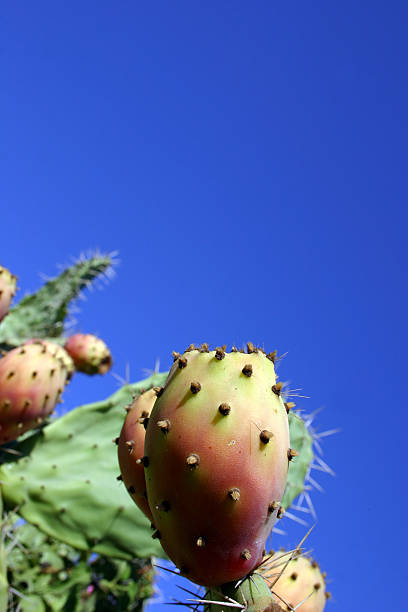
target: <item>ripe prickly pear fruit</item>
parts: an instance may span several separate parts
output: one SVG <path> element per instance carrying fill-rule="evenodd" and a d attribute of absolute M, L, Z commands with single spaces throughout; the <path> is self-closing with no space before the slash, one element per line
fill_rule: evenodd
<path fill-rule="evenodd" d="M 24 343 L 25 345 L 32 344 L 39 344 L 45 346 L 48 351 L 55 357 L 58 359 L 60 359 L 66 368 L 67 372 L 67 379 L 70 380 L 72 376 L 75 371 L 75 366 L 73 360 L 67 352 L 63 347 L 57 344 L 50 341 L 41 339 L 33 338 Z"/>
<path fill-rule="evenodd" d="M 125 420 L 119 438 L 115 440 L 118 445 L 118 457 L 121 475 L 120 476 L 133 500 L 150 520 L 154 520 L 147 501 L 146 484 L 143 464 L 141 460 L 144 454 L 145 433 L 151 412 L 156 399 L 156 391 L 153 389 L 146 391 L 136 398 L 132 404 L 127 408 L 127 415 Z"/>
<path fill-rule="evenodd" d="M 228 605 L 235 604 L 233 607 L 244 610 L 247 612 L 283 612 L 281 607 L 274 598 L 271 593 L 267 583 L 261 575 L 257 573 L 253 573 L 244 580 L 239 582 L 238 587 L 236 582 L 226 584 L 215 590 L 209 590 L 205 598 L 209 602 L 205 608 L 206 612 L 218 612 L 224 608 L 229 609 Z"/>
<path fill-rule="evenodd" d="M 13 440 L 29 429 L 34 428 L 44 420 L 54 409 L 60 398 L 67 380 L 67 370 L 61 360 L 48 351 L 44 345 L 36 343 L 13 349 L 0 359 L 0 444 Z"/>
<path fill-rule="evenodd" d="M 143 461 L 145 468 L 148 499 L 157 531 L 154 535 L 160 537 L 163 548 L 184 575 L 193 581 L 206 586 L 218 585 L 238 579 L 252 571 L 261 562 L 265 542 L 277 517 L 282 513 L 280 503 L 285 487 L 289 462 L 294 453 L 289 447 L 288 417 L 281 395 L 282 383 L 277 383 L 274 367 L 274 354 L 267 355 L 249 343 L 248 354 L 235 350 L 228 354 L 223 347 L 210 352 L 205 344 L 199 350 L 192 347 L 182 355 L 175 354 L 175 361 L 163 390 L 156 401 L 147 428 Z"/>
<path fill-rule="evenodd" d="M 17 277 L 9 272 L 9 270 L 1 266 L 0 267 L 0 321 L 5 317 L 9 310 L 10 305 L 16 291 L 16 285 Z"/>
<path fill-rule="evenodd" d="M 104 374 L 109 371 L 112 365 L 112 358 L 109 349 L 102 340 L 91 334 L 83 334 L 79 333 L 69 337 L 65 344 L 65 349 L 74 361 L 75 368 L 79 371 L 89 375 L 100 374 Z"/>
<path fill-rule="evenodd" d="M 272 583 L 271 590 L 287 605 L 281 604 L 284 609 L 288 611 L 295 609 L 301 612 L 323 612 L 326 601 L 331 595 L 325 591 L 325 574 L 321 572 L 317 562 L 306 557 L 302 556 L 297 556 L 289 561 L 285 568 L 289 555 L 283 551 L 276 553 L 260 567 L 263 576 Z M 282 569 L 282 574 L 275 583 L 275 581 Z"/>

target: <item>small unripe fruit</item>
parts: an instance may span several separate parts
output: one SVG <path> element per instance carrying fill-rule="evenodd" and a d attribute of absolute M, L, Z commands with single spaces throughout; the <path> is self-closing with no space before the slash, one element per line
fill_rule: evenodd
<path fill-rule="evenodd" d="M 64 347 L 74 361 L 75 369 L 88 375 L 103 374 L 109 371 L 112 365 L 112 358 L 109 349 L 102 340 L 91 334 L 83 334 L 79 333 L 69 337 L 66 342 Z"/>

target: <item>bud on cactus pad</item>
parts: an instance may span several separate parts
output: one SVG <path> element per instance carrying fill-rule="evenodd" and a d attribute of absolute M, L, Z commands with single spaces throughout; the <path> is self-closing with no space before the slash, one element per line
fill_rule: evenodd
<path fill-rule="evenodd" d="M 91 334 L 82 334 L 78 333 L 68 338 L 65 344 L 65 349 L 73 359 L 76 369 L 79 371 L 89 375 L 100 374 L 104 374 L 109 371 L 112 365 L 112 360 L 110 352 L 107 346 L 102 340 Z"/>
<path fill-rule="evenodd" d="M 25 345 L 32 344 L 39 344 L 45 346 L 48 352 L 49 352 L 56 358 L 61 360 L 67 371 L 67 377 L 69 381 L 72 377 L 72 376 L 75 371 L 75 367 L 74 363 L 72 359 L 65 349 L 61 346 L 53 342 L 47 340 L 39 339 L 31 339 L 24 343 Z"/>
<path fill-rule="evenodd" d="M 145 468 L 148 499 L 159 538 L 164 549 L 183 574 L 193 581 L 206 586 L 214 586 L 238 579 L 250 572 L 261 562 L 265 541 L 280 511 L 280 501 L 284 491 L 290 458 L 288 416 L 280 394 L 282 385 L 276 382 L 274 354 L 266 355 L 249 343 L 248 354 L 234 350 L 228 354 L 223 347 L 210 352 L 205 344 L 199 350 L 191 346 L 183 355 L 175 354 L 175 361 L 163 390 L 156 401 L 147 428 L 143 461 Z"/>
<path fill-rule="evenodd" d="M 289 558 L 289 554 L 281 551 L 276 553 L 259 568 L 266 580 L 269 580 L 272 592 L 276 594 L 281 601 L 282 608 L 287 611 L 298 609 L 302 612 L 323 612 L 326 601 L 330 596 L 329 592 L 325 592 L 325 586 L 324 573 L 322 574 L 318 565 L 315 561 L 303 556 L 296 556 L 287 563 Z M 277 578 L 282 570 L 282 574 L 277 580 Z"/>
<path fill-rule="evenodd" d="M 41 343 L 35 343 L 11 350 L 0 361 L 0 444 L 4 443 L 15 439 L 26 431 L 35 427 L 43 421 L 54 409 L 59 400 L 67 380 L 67 371 L 61 360 L 55 356 Z"/>
<path fill-rule="evenodd" d="M 253 573 L 244 580 L 227 584 L 215 590 L 208 590 L 204 601 L 208 602 L 205 608 L 205 612 L 220 612 L 220 610 L 233 608 L 247 612 L 283 612 L 282 608 L 272 595 L 264 578 L 259 573 Z"/>
<path fill-rule="evenodd" d="M 151 411 L 156 400 L 157 388 L 148 390 L 135 399 L 133 403 L 127 408 L 128 412 L 121 431 L 120 436 L 117 440 L 118 446 L 118 455 L 121 477 L 129 493 L 134 501 L 149 519 L 151 521 L 154 521 L 147 501 L 146 484 L 143 463 L 140 461 L 144 454 L 145 433 Z"/>
<path fill-rule="evenodd" d="M 13 275 L 4 267 L 0 266 L 0 322 L 5 316 L 9 310 L 10 305 L 16 291 L 16 285 L 17 277 Z"/>

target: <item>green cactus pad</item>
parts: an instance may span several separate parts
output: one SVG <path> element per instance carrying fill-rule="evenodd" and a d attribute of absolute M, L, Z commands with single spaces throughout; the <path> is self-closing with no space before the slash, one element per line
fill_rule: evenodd
<path fill-rule="evenodd" d="M 112 611 L 117 610 L 142 610 L 144 600 L 153 594 L 152 582 L 153 570 L 150 560 L 135 559 L 131 561 L 115 560 L 100 556 L 89 559 L 87 553 L 82 553 L 67 545 L 46 535 L 31 524 L 19 524 L 15 515 L 9 515 L 5 530 L 5 544 L 10 550 L 8 557 L 8 573 L 10 581 L 9 609 L 6 602 L 2 610 L 10 609 L 25 612 L 56 611 L 69 610 L 73 612 L 92 612 L 96 610 Z"/>
<path fill-rule="evenodd" d="M 9 313 L 0 326 L 0 347 L 7 351 L 21 344 L 26 340 L 33 337 L 54 339 L 60 337 L 64 330 L 64 321 L 67 315 L 69 303 L 73 300 L 99 276 L 107 273 L 113 264 L 110 256 L 99 255 L 86 259 L 82 259 L 74 265 L 64 270 L 60 275 L 46 283 L 40 290 L 23 298 Z"/>
<path fill-rule="evenodd" d="M 289 422 L 290 440 L 291 448 L 295 449 L 299 454 L 290 462 L 287 481 L 285 490 L 281 504 L 285 510 L 289 508 L 297 496 L 301 494 L 305 487 L 305 479 L 313 458 L 312 439 L 303 420 L 295 413 L 289 413 Z"/>
<path fill-rule="evenodd" d="M 281 607 L 277 603 L 271 593 L 268 584 L 261 575 L 255 572 L 242 581 L 229 583 L 224 585 L 218 589 L 211 589 L 204 598 L 208 601 L 217 603 L 209 603 L 206 607 L 206 612 L 219 612 L 224 609 L 241 609 L 247 612 L 263 612 L 267 610 L 270 612 L 283 612 Z M 226 607 L 233 604 L 235 602 L 234 608 Z"/>
<path fill-rule="evenodd" d="M 78 549 L 96 552 L 100 554 L 125 559 L 154 555 L 165 556 L 157 540 L 152 539 L 149 522 L 133 502 L 121 482 L 116 479 L 119 473 L 116 447 L 111 440 L 119 434 L 125 416 L 124 407 L 131 401 L 132 395 L 154 386 L 163 384 L 167 374 L 155 374 L 149 378 L 136 384 L 125 386 L 107 400 L 79 407 L 43 428 L 39 433 L 29 436 L 20 444 L 14 444 L 13 450 L 21 451 L 23 455 L 16 461 L 3 464 L 0 471 L 3 498 L 6 509 L 12 510 L 18 507 L 19 514 L 27 521 L 38 526 L 42 531 Z"/>

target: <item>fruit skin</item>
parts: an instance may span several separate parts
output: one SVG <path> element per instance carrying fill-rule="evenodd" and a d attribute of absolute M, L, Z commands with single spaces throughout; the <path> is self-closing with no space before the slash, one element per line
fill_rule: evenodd
<path fill-rule="evenodd" d="M 75 371 L 75 366 L 73 360 L 65 349 L 60 345 L 50 341 L 42 339 L 34 338 L 24 343 L 25 345 L 32 344 L 39 344 L 46 347 L 49 352 L 57 358 L 61 360 L 67 370 L 67 377 L 69 381 L 71 379 Z"/>
<path fill-rule="evenodd" d="M 121 476 L 126 488 L 133 500 L 149 519 L 153 522 L 153 517 L 147 500 L 145 474 L 143 465 L 140 461 L 144 454 L 145 431 L 151 411 L 156 400 L 156 393 L 153 388 L 139 395 L 128 408 L 128 412 L 121 431 L 118 442 L 118 459 L 120 468 Z"/>
<path fill-rule="evenodd" d="M 67 370 L 61 360 L 55 356 L 41 343 L 34 343 L 9 351 L 0 361 L 0 444 L 13 440 L 26 431 L 37 426 L 53 411 L 60 398 L 67 380 Z"/>
<path fill-rule="evenodd" d="M 251 571 L 261 562 L 266 539 L 276 519 L 285 486 L 288 468 L 289 433 L 287 413 L 281 397 L 271 389 L 276 380 L 273 362 L 260 351 L 249 354 L 238 352 L 225 353 L 222 349 L 209 352 L 191 350 L 176 360 L 162 393 L 154 405 L 146 432 L 145 449 L 145 469 L 148 499 L 160 540 L 165 552 L 190 580 L 206 586 L 215 586 L 238 579 Z M 260 433 L 266 430 L 273 434 L 269 442 L 262 442 Z M 166 433 L 159 425 L 167 421 L 170 426 Z M 200 383 L 200 390 L 191 384 Z M 164 501 L 168 509 L 162 511 Z"/>
<path fill-rule="evenodd" d="M 0 322 L 6 316 L 8 312 L 13 298 L 16 292 L 16 287 L 17 277 L 9 272 L 9 270 L 1 266 L 0 267 Z"/>
<path fill-rule="evenodd" d="M 74 361 L 75 368 L 79 371 L 89 375 L 104 374 L 109 371 L 112 365 L 112 358 L 109 350 L 104 341 L 91 334 L 83 334 L 79 333 L 69 337 L 66 342 L 64 347 Z"/>
<path fill-rule="evenodd" d="M 323 612 L 328 595 L 325 591 L 325 581 L 318 565 L 315 561 L 303 556 L 297 556 L 288 563 L 281 576 L 271 588 L 273 593 L 276 593 L 288 606 L 282 604 L 283 608 L 288 611 L 295 607 L 305 599 L 307 600 L 297 608 L 300 612 Z M 260 568 L 262 575 L 267 579 L 274 581 L 279 573 L 283 568 L 289 557 L 286 553 L 281 551 L 276 553 L 271 557 L 270 561 L 266 561 Z"/>

